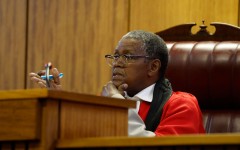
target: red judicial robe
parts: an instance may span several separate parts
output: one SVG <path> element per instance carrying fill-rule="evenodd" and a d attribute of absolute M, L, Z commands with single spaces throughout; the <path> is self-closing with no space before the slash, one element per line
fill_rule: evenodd
<path fill-rule="evenodd" d="M 160 123 L 154 133 L 158 136 L 169 135 L 190 134 L 194 134 L 205 133 L 204 126 L 203 128 L 202 114 L 197 101 L 196 97 L 188 93 L 182 92 L 173 92 L 171 96 L 164 106 L 161 118 Z M 140 108 L 138 113 L 144 122 L 145 120 L 151 104 L 151 103 L 145 101 L 141 101 Z"/>

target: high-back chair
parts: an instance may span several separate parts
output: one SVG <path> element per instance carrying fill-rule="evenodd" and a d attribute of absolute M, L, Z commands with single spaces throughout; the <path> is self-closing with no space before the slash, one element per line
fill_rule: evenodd
<path fill-rule="evenodd" d="M 240 132 L 240 28 L 232 25 L 221 23 L 211 23 L 211 25 L 215 27 L 215 32 L 210 34 L 206 26 L 204 24 L 200 26 L 200 30 L 194 35 L 191 31 L 192 27 L 196 25 L 195 23 L 184 24 L 173 27 L 157 33 L 156 34 L 163 38 L 166 42 L 170 54 L 169 64 L 166 76 L 170 81 L 174 91 L 183 91 L 191 93 L 197 97 L 201 109 L 203 113 L 203 122 L 207 133 Z"/>

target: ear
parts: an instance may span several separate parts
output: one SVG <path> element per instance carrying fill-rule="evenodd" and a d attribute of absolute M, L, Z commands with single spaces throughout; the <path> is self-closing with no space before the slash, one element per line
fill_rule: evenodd
<path fill-rule="evenodd" d="M 149 76 L 151 76 L 149 77 L 156 75 L 157 74 L 158 76 L 161 66 L 161 61 L 159 59 L 155 59 L 150 62 L 148 68 L 149 66 L 148 75 Z"/>

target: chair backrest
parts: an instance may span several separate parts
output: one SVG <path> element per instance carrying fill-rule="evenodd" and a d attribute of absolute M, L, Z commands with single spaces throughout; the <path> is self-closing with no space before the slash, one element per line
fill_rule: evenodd
<path fill-rule="evenodd" d="M 179 25 L 157 33 L 156 34 L 163 38 L 166 42 L 168 47 L 170 56 L 168 69 L 166 75 L 172 84 L 174 91 L 185 91 L 194 94 L 198 100 L 203 113 L 205 130 L 209 133 L 236 132 L 240 132 L 240 28 L 238 27 L 222 23 L 214 23 L 211 23 L 216 29 L 215 33 L 210 33 L 204 24 L 200 26 L 200 30 L 195 34 L 191 34 L 191 28 L 197 24 L 193 23 Z"/>

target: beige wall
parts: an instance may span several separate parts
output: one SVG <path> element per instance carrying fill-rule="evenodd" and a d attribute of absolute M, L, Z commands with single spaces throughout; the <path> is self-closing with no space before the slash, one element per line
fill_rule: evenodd
<path fill-rule="evenodd" d="M 142 29 L 154 32 L 162 30 L 182 23 L 197 22 L 200 26 L 202 19 L 206 20 L 206 26 L 211 22 L 223 22 L 238 25 L 239 12 L 239 0 L 0 0 L 0 62 L 0 67 L 1 71 L 0 78 L 0 90 L 30 88 L 37 88 L 29 81 L 28 72 L 36 72 L 44 68 L 44 63 L 51 61 L 64 75 L 62 80 L 62 84 L 65 90 L 91 94 L 98 94 L 102 87 L 110 78 L 110 74 L 111 70 L 105 62 L 104 55 L 112 52 L 120 37 L 129 30 Z"/>

